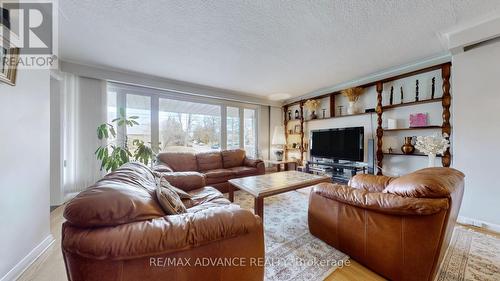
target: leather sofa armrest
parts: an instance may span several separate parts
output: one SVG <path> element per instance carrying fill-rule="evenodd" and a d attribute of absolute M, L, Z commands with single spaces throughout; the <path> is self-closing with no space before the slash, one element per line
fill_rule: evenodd
<path fill-rule="evenodd" d="M 206 186 L 206 178 L 204 174 L 197 172 L 172 172 L 168 173 L 162 173 L 162 176 L 172 185 L 176 187 L 185 191 L 189 191 L 201 188 Z"/>
<path fill-rule="evenodd" d="M 159 162 L 159 163 L 153 166 L 153 171 L 160 172 L 160 173 L 173 172 L 173 169 L 167 165 L 163 163 Z"/>
<path fill-rule="evenodd" d="M 392 177 L 372 175 L 370 174 L 357 174 L 349 181 L 348 186 L 358 189 L 363 189 L 372 192 L 382 192 L 386 187 L 394 178 Z"/>
<path fill-rule="evenodd" d="M 313 193 L 329 199 L 353 206 L 378 212 L 395 215 L 430 215 L 449 208 L 449 203 L 447 199 L 437 199 L 419 198 L 403 197 L 391 194 L 375 192 L 366 191 L 368 190 L 352 188 L 348 186 L 328 183 L 321 183 L 313 187 Z"/>
<path fill-rule="evenodd" d="M 257 168 L 258 170 L 258 174 L 265 174 L 265 165 L 263 161 L 259 159 L 254 159 L 246 157 L 245 157 L 243 165 L 249 167 Z"/>
<path fill-rule="evenodd" d="M 261 220 L 250 211 L 241 208 L 235 205 L 226 205 L 228 206 L 210 208 L 199 212 L 167 216 L 155 219 L 119 225 L 112 227 L 90 228 L 85 229 L 74 227 L 67 223 L 63 223 L 62 238 L 62 244 L 63 250 L 84 257 L 94 259 L 107 259 L 118 260 L 140 258 L 152 256 L 165 255 L 176 252 L 183 251 L 211 243 L 244 235 L 255 232 L 263 232 L 263 226 Z"/>

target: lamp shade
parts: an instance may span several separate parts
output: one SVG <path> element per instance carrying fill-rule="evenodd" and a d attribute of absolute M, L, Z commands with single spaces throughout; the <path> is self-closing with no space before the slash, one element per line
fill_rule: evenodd
<path fill-rule="evenodd" d="M 272 141 L 272 145 L 286 145 L 285 132 L 284 126 L 275 126 Z"/>

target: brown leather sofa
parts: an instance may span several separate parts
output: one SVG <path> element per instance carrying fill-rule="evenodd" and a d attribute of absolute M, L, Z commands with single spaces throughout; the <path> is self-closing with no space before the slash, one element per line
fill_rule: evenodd
<path fill-rule="evenodd" d="M 153 170 L 164 172 L 173 172 L 196 171 L 206 175 L 207 184 L 216 188 L 223 193 L 231 191 L 231 187 L 228 181 L 230 179 L 265 174 L 265 166 L 262 160 L 247 158 L 244 150 L 239 149 L 229 150 L 199 153 L 169 152 L 159 153 L 157 157 L 157 164 Z"/>
<path fill-rule="evenodd" d="M 324 183 L 314 187 L 310 197 L 308 215 L 310 232 L 330 245 L 343 252 L 380 275 L 391 280 L 401 280 L 430 281 L 434 279 L 450 241 L 461 203 L 464 189 L 464 175 L 459 171 L 448 168 L 426 168 L 398 178 L 368 175 L 357 175 L 350 181 L 348 186 Z"/>
<path fill-rule="evenodd" d="M 64 211 L 65 222 L 62 229 L 62 249 L 69 281 L 180 280 L 263 280 L 264 268 L 259 262 L 264 256 L 263 226 L 261 220 L 251 212 L 229 202 L 219 191 L 212 187 L 207 187 L 204 175 L 194 172 L 181 172 L 164 174 L 168 181 L 173 185 L 191 194 L 192 199 L 182 199 L 188 212 L 177 215 L 166 215 L 156 200 L 155 191 L 156 185 L 153 173 L 149 168 L 141 164 L 129 163 L 104 177 L 93 186 L 82 192 L 67 204 Z"/>

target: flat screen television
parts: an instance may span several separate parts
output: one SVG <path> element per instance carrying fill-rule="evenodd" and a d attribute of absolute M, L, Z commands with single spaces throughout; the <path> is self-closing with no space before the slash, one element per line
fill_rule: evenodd
<path fill-rule="evenodd" d="M 352 127 L 348 128 L 343 128 L 322 130 L 312 131 L 312 137 L 310 153 L 311 157 L 328 158 L 335 160 L 342 160 L 362 162 L 364 159 L 364 127 Z"/>

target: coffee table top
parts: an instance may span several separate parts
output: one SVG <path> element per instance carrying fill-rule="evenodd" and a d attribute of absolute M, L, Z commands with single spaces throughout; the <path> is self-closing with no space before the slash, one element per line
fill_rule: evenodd
<path fill-rule="evenodd" d="M 285 171 L 281 172 L 268 174 L 234 179 L 229 180 L 229 183 L 249 193 L 255 197 L 265 197 L 313 185 L 323 182 L 330 182 L 330 178 L 326 176 L 310 174 L 296 171 Z"/>

